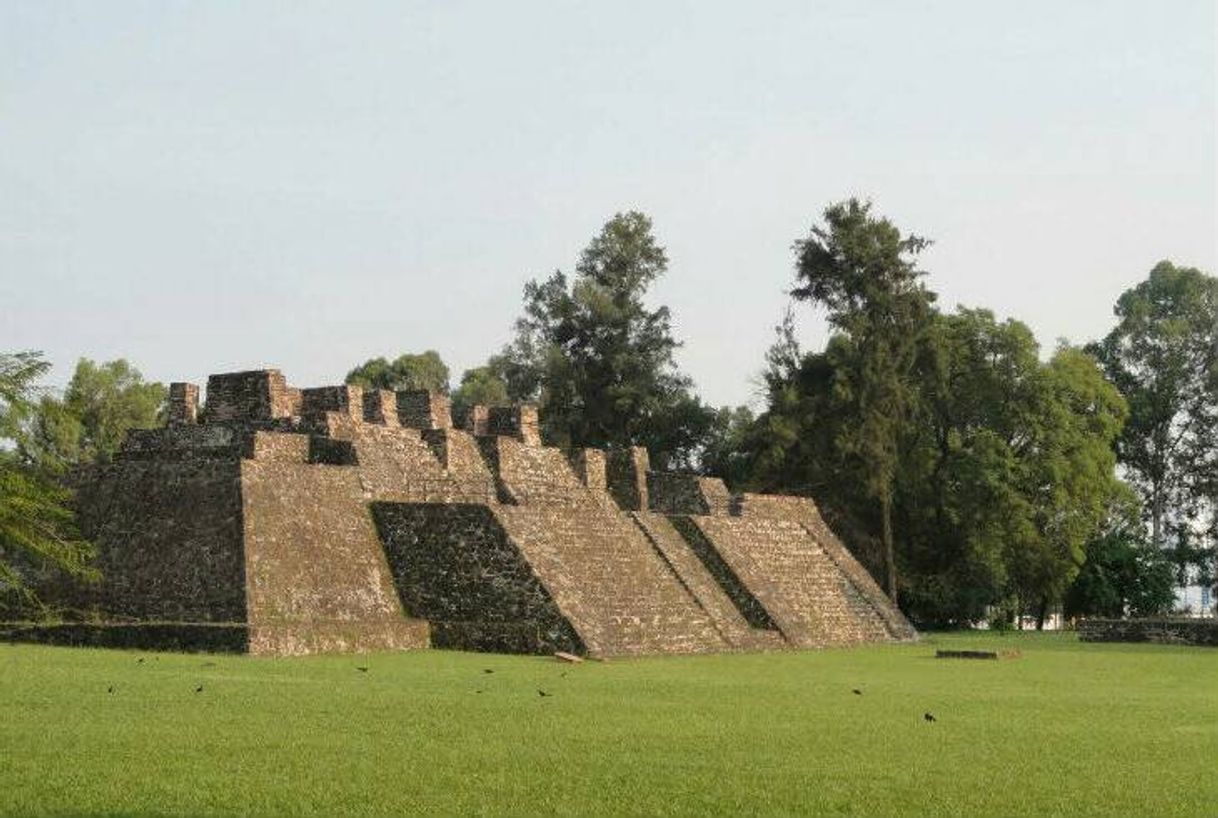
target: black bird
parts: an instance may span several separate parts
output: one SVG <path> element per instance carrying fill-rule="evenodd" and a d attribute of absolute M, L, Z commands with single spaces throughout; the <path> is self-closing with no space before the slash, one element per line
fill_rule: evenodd
<path fill-rule="evenodd" d="M 366 673 L 368 672 L 369 668 L 364 666 L 357 666 L 356 669 L 361 672 Z"/>
<path fill-rule="evenodd" d="M 538 695 L 541 697 L 549 697 L 551 694 L 543 690 L 539 689 L 538 690 Z"/>
<path fill-rule="evenodd" d="M 926 712 L 923 717 L 926 722 L 936 722 L 936 717 L 932 713 Z"/>
<path fill-rule="evenodd" d="M 857 688 L 851 690 L 854 695 L 860 696 L 863 695 L 863 691 Z"/>
<path fill-rule="evenodd" d="M 475 691 L 477 692 L 475 693 L 479 694 L 483 693 L 483 689 L 479 689 Z"/>
<path fill-rule="evenodd" d="M 113 694 L 115 689 L 114 686 L 109 686 L 107 691 L 109 694 Z"/>
<path fill-rule="evenodd" d="M 197 694 L 203 692 L 203 685 L 199 685 L 195 690 L 196 695 Z"/>
<path fill-rule="evenodd" d="M 145 658 L 141 657 L 137 659 L 137 664 L 141 664 L 145 662 Z"/>
<path fill-rule="evenodd" d="M 495 672 L 493 669 L 483 669 L 483 673 L 486 674 L 491 674 Z"/>

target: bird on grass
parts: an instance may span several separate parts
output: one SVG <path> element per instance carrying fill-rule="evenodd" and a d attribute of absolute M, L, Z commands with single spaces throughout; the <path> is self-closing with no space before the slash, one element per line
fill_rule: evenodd
<path fill-rule="evenodd" d="M 137 659 L 137 664 L 143 664 L 146 660 L 142 657 L 141 657 Z"/>
<path fill-rule="evenodd" d="M 485 668 L 487 669 L 483 669 L 483 673 L 486 674 L 491 674 L 495 672 L 493 669 Z"/>
<path fill-rule="evenodd" d="M 203 692 L 204 688 L 203 685 L 200 684 L 195 690 L 196 695 L 197 694 Z"/>
<path fill-rule="evenodd" d="M 936 718 L 931 712 L 926 712 L 923 717 L 925 721 L 929 723 L 936 722 Z"/>
<path fill-rule="evenodd" d="M 358 666 L 357 665 L 356 670 L 363 673 L 367 673 L 369 669 L 368 667 L 364 666 Z"/>
<path fill-rule="evenodd" d="M 539 689 L 537 690 L 539 697 L 548 697 L 553 695 L 543 690 Z"/>
<path fill-rule="evenodd" d="M 113 694 L 115 690 L 115 686 L 109 686 L 107 691 L 109 694 Z"/>
<path fill-rule="evenodd" d="M 862 696 L 863 695 L 863 691 L 861 689 L 855 688 L 851 690 L 853 694 L 858 696 Z"/>

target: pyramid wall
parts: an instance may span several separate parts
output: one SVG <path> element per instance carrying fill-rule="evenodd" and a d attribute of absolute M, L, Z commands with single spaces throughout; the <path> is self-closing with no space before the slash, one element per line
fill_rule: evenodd
<path fill-rule="evenodd" d="M 822 521 L 811 500 L 760 495 L 731 496 L 719 480 L 652 472 L 644 449 L 563 451 L 541 445 L 536 412 L 528 407 L 475 409 L 466 429 L 453 428 L 445 397 L 426 393 L 365 391 L 351 386 L 294 389 L 274 370 L 212 376 L 203 410 L 191 385 L 172 386 L 168 427 L 131 433 L 117 462 L 86 476 L 79 496 L 83 526 L 98 545 L 104 581 L 73 600 L 96 620 L 131 625 L 223 626 L 240 635 L 240 650 L 281 655 L 331 651 L 445 647 L 513 652 L 566 651 L 604 656 L 783 649 L 915 638 L 914 631 Z"/>

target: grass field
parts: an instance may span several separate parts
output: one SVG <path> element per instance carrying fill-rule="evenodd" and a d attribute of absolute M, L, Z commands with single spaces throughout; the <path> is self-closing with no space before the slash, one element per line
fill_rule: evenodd
<path fill-rule="evenodd" d="M 953 634 L 929 637 L 919 644 L 784 654 L 645 659 L 567 666 L 547 658 L 433 652 L 293 659 L 267 659 L 0 645 L 0 811 L 7 814 L 400 813 L 758 814 L 765 813 L 1024 815 L 1218 815 L 1218 649 L 1083 644 L 1070 635 Z M 935 660 L 934 647 L 997 647 L 1022 648 L 1023 658 L 1006 661 Z"/>

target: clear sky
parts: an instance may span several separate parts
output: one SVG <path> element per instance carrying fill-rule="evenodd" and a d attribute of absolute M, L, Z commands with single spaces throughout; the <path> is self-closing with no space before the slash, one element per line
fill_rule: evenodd
<path fill-rule="evenodd" d="M 673 309 L 682 366 L 711 403 L 748 401 L 792 278 L 790 247 L 831 200 L 862 194 L 902 227 L 937 241 L 923 261 L 944 305 L 984 306 L 1029 323 L 1047 348 L 1060 336 L 1082 342 L 1107 331 L 1114 299 L 1164 257 L 1216 273 L 1216 13 L 1214 0 L 999 2 L 516 3 L 62 2 L 0 0 L 0 350 L 45 349 L 62 384 L 77 357 L 127 357 L 154 380 L 202 380 L 211 372 L 277 365 L 298 386 L 334 383 L 365 357 L 436 348 L 458 376 L 507 341 L 525 280 L 572 267 L 580 249 L 613 212 L 634 208 L 650 213 L 672 264 L 653 296 Z M 801 329 L 813 345 L 823 338 L 823 322 L 804 309 Z"/>

